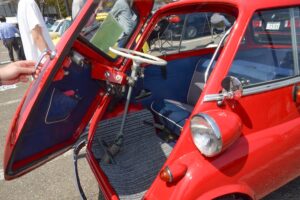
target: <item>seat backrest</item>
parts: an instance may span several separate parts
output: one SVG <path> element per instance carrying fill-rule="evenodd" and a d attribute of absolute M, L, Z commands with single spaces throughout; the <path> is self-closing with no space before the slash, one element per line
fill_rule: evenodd
<path fill-rule="evenodd" d="M 204 87 L 205 81 L 204 76 L 206 68 L 204 67 L 203 66 L 203 62 L 204 64 L 207 59 L 208 58 L 200 58 L 197 63 L 195 67 L 195 68 L 190 84 L 187 96 L 187 104 L 194 106 L 198 100 L 202 91 Z"/>

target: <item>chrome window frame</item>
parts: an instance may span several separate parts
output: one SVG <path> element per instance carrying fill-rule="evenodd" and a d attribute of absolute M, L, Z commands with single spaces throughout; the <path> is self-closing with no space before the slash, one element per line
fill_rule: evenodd
<path fill-rule="evenodd" d="M 296 6 L 289 8 L 289 9 L 291 24 L 291 31 L 292 45 L 294 64 L 294 70 L 295 76 L 285 77 L 284 80 L 280 79 L 272 80 L 273 81 L 262 82 L 257 85 L 253 85 L 248 88 L 244 88 L 242 96 L 247 96 L 255 94 L 257 94 L 270 91 L 284 87 L 295 84 L 300 82 L 300 71 L 298 57 L 298 53 L 300 53 L 298 47 L 298 42 L 300 43 L 297 39 L 297 34 L 295 20 L 295 12 L 294 12 L 297 7 L 300 11 L 300 6 Z M 205 102 L 220 101 L 224 99 L 224 95 L 221 93 L 217 94 L 206 94 L 203 101 Z"/>

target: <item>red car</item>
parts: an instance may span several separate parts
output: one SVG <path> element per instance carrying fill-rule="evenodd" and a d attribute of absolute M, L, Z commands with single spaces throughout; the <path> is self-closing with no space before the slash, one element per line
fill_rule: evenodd
<path fill-rule="evenodd" d="M 49 55 L 40 75 L 31 85 L 19 106 L 8 134 L 4 158 L 5 179 L 10 180 L 25 174 L 73 147 L 77 181 L 83 200 L 85 196 L 81 186 L 76 165 L 78 152 L 86 144 L 86 158 L 99 184 L 101 191 L 100 197 L 107 199 L 239 199 L 247 200 L 260 199 L 300 175 L 300 71 L 299 64 L 300 39 L 298 35 L 297 21 L 300 15 L 299 0 L 250 1 L 226 0 L 182 0 L 165 5 L 152 14 L 153 0 L 134 0 L 132 4 L 124 6 L 125 1 L 110 1 L 109 5 L 111 10 L 105 20 L 100 24 L 93 22 L 95 14 L 101 12 L 100 8 L 107 10 L 106 5 L 96 0 L 87 0 L 80 13 L 58 43 L 56 51 L 46 51 L 42 56 Z M 182 37 L 178 40 L 158 36 L 156 41 L 149 46 L 146 41 L 160 21 L 172 16 L 199 13 L 209 17 L 215 14 L 214 25 L 208 17 L 207 23 L 220 30 L 200 34 L 192 39 Z M 277 9 L 291 23 L 284 31 L 290 33 L 290 43 L 260 41 L 255 38 L 255 22 L 257 15 L 270 17 L 270 12 L 277 13 Z M 224 29 L 225 18 L 232 23 Z M 114 12 L 119 7 L 126 8 L 121 12 Z M 182 35 L 185 29 L 184 23 Z"/>
<path fill-rule="evenodd" d="M 274 12 L 273 10 L 265 11 L 264 12 L 262 16 L 260 12 L 257 12 L 255 17 L 253 17 L 252 24 L 253 22 L 254 35 L 256 40 L 262 43 L 264 42 L 269 43 L 278 44 L 276 43 L 286 44 L 290 44 L 292 43 L 291 38 L 292 40 L 291 33 L 292 29 L 291 28 L 291 23 L 295 23 L 295 30 L 298 38 L 299 37 L 300 23 L 300 19 L 297 13 L 292 21 L 290 18 L 289 10 L 285 8 L 282 9 L 278 9 Z"/>

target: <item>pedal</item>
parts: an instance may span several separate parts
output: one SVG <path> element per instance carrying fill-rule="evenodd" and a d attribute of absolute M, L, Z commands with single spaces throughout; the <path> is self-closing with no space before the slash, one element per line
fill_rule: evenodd
<path fill-rule="evenodd" d="M 166 129 L 164 126 L 164 125 L 152 122 L 151 122 L 144 120 L 143 122 L 144 124 L 158 129 L 162 131 L 165 131 Z"/>
<path fill-rule="evenodd" d="M 114 146 L 113 145 L 109 146 L 108 145 L 104 140 L 101 140 L 101 145 L 104 151 L 104 153 L 102 157 L 101 156 L 101 161 L 107 164 L 114 164 L 116 163 L 114 159 L 113 160 L 114 153 L 113 155 L 110 151 L 110 147 Z"/>
<path fill-rule="evenodd" d="M 151 91 L 144 89 L 143 88 L 135 98 L 135 100 L 139 100 L 150 96 L 152 95 Z"/>
<path fill-rule="evenodd" d="M 157 135 L 161 138 L 161 139 L 169 143 L 170 142 L 176 141 L 178 138 L 178 136 L 171 132 L 169 129 L 165 128 L 165 126 L 164 125 L 143 120 L 145 121 L 142 122 L 146 125 L 151 126 L 161 131 L 161 133 Z"/>

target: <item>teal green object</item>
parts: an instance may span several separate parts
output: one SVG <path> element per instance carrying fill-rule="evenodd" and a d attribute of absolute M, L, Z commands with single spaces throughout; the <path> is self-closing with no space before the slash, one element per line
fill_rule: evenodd
<path fill-rule="evenodd" d="M 109 54 L 109 47 L 113 47 L 121 36 L 123 32 L 123 30 L 121 26 L 119 24 L 114 17 L 109 14 L 105 20 L 92 38 L 90 42 L 99 49 L 107 54 Z"/>

